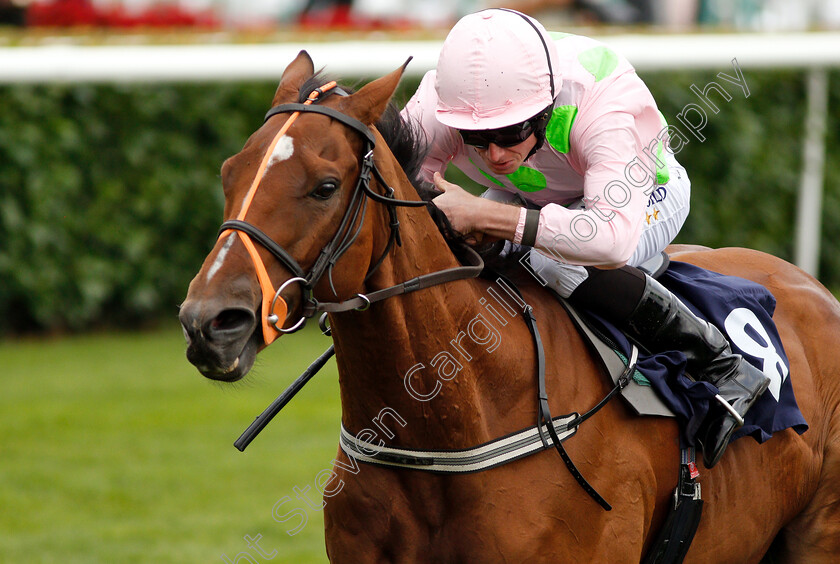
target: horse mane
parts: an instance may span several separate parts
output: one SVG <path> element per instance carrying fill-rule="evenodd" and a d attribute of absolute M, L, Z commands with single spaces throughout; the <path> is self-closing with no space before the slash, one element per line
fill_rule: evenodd
<path fill-rule="evenodd" d="M 419 122 L 405 120 L 396 104 L 392 100 L 375 125 L 422 201 L 429 202 L 441 193 L 434 185 L 422 179 L 421 167 L 430 149 L 430 144 Z M 433 204 L 426 208 L 452 251 L 458 256 L 465 237 L 454 230 L 445 215 Z M 302 84 L 299 90 L 298 103 L 303 103 L 313 91 L 331 80 L 320 70 Z M 354 93 L 354 88 L 342 84 L 340 89 L 349 94 Z M 338 95 L 335 89 L 326 92 L 322 99 L 332 95 Z"/>

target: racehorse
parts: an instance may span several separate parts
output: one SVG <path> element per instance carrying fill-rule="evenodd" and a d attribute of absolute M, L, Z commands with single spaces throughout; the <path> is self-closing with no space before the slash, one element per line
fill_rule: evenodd
<path fill-rule="evenodd" d="M 470 276 L 418 288 L 417 277 L 462 268 L 407 175 L 382 136 L 383 127 L 404 67 L 373 81 L 351 94 L 321 84 L 308 54 L 302 51 L 284 71 L 267 120 L 221 168 L 226 207 L 221 235 L 191 284 L 179 314 L 188 343 L 187 358 L 208 378 L 233 382 L 247 374 L 260 350 L 319 311 L 327 311 L 338 364 L 343 428 L 369 442 L 418 451 L 467 449 L 533 426 L 537 416 L 537 351 L 527 325 L 491 298 L 494 281 Z M 670 506 L 679 464 L 678 428 L 673 419 L 636 416 L 623 401 L 610 401 L 563 443 L 585 479 L 613 506 L 610 512 L 599 507 L 558 461 L 557 453 L 543 451 L 482 472 L 449 474 L 358 463 L 339 448 L 333 475 L 323 484 L 327 555 L 335 563 L 639 562 L 653 542 Z M 761 445 L 749 438 L 733 441 L 719 465 L 699 475 L 706 507 L 686 562 L 758 563 L 778 535 L 776 557 L 786 562 L 834 563 L 840 553 L 840 306 L 818 281 L 791 264 L 757 251 L 735 248 L 713 250 L 674 247 L 671 258 L 756 281 L 770 289 L 778 301 L 774 318 L 788 356 L 797 402 L 810 427 L 803 435 L 783 430 Z M 583 411 L 601 400 L 612 388 L 562 306 L 537 284 L 521 285 L 521 301 L 532 304 L 545 351 L 546 386 L 552 413 Z"/>

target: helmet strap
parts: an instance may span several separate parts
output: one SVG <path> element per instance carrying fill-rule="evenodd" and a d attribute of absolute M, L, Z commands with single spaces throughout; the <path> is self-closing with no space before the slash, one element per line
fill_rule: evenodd
<path fill-rule="evenodd" d="M 553 109 L 553 103 L 542 112 L 542 117 L 539 118 L 539 122 L 534 132 L 534 136 L 536 137 L 536 143 L 527 156 L 525 160 L 529 159 L 545 144 L 547 125 L 550 119 L 551 113 Z"/>

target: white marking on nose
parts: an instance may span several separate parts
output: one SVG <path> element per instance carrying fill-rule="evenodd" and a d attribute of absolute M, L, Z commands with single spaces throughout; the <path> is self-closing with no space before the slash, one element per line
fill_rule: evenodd
<path fill-rule="evenodd" d="M 221 250 L 219 252 L 213 264 L 207 273 L 206 280 L 209 282 L 222 266 L 224 260 L 234 241 L 236 234 L 232 233 L 228 238 Z"/>
<path fill-rule="evenodd" d="M 263 177 L 273 165 L 279 162 L 289 159 L 294 153 L 293 139 L 287 135 L 283 135 L 277 142 L 263 174 Z"/>

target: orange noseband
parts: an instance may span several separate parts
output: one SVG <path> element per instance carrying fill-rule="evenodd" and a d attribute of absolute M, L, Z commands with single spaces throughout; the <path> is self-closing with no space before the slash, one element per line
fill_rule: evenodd
<path fill-rule="evenodd" d="M 261 321 L 265 346 L 269 345 L 282 333 L 294 331 L 304 322 L 304 317 L 293 327 L 289 329 L 282 328 L 288 312 L 287 302 L 279 295 L 288 283 L 294 281 L 306 281 L 298 277 L 292 278 L 275 291 L 267 270 L 250 236 L 241 230 L 235 230 L 240 239 L 245 246 L 253 262 L 262 292 Z M 242 207 L 236 219 L 243 222 L 248 211 L 278 142 L 283 137 L 301 113 L 297 111 L 292 113 L 280 130 L 276 133 L 263 158 L 257 170 Z M 313 91 L 303 104 L 310 105 L 317 101 L 322 94 L 336 86 L 336 82 L 332 81 Z M 220 238 L 234 230 L 228 229 L 220 233 Z"/>

